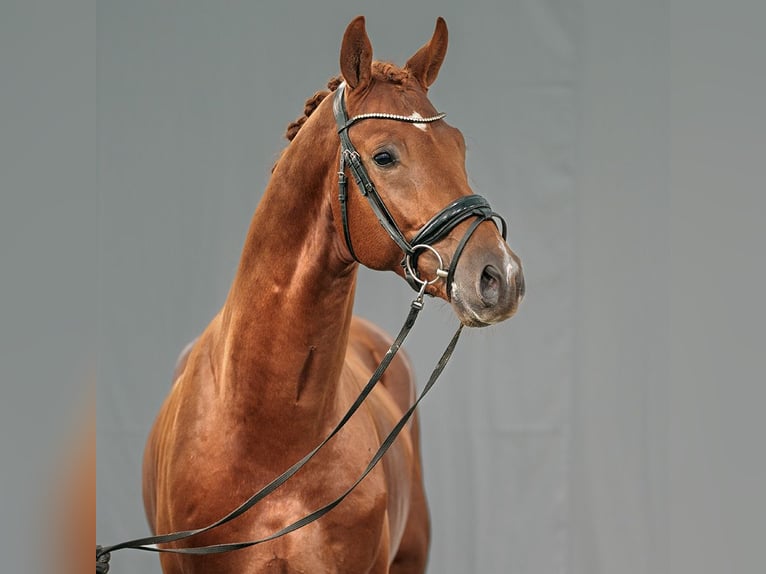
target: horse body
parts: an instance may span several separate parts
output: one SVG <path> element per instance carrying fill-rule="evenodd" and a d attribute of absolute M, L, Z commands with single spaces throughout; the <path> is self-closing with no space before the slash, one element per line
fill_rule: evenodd
<path fill-rule="evenodd" d="M 151 437 L 163 455 L 152 465 L 172 467 L 172 471 L 147 478 L 162 505 L 147 501 L 147 507 L 154 508 L 152 527 L 155 532 L 172 532 L 210 523 L 224 515 L 306 453 L 330 431 L 330 423 L 340 419 L 374 369 L 369 357 L 383 355 L 385 348 L 378 344 L 355 351 L 350 348 L 338 382 L 336 396 L 324 422 L 298 400 L 278 414 L 276 405 L 268 406 L 261 415 L 233 407 L 222 399 L 209 359 L 191 356 L 185 374 L 175 384 Z M 425 562 L 428 539 L 428 520 L 422 486 L 416 440 L 411 431 L 400 437 L 375 471 L 365 479 L 345 502 L 325 517 L 293 534 L 260 547 L 229 554 L 200 557 L 163 555 L 164 572 L 388 572 L 389 561 L 397 553 Z M 262 538 L 337 497 L 359 474 L 383 437 L 403 413 L 392 393 L 384 387 L 369 396 L 369 407 L 355 415 L 341 432 L 302 471 L 242 517 L 209 534 L 189 539 L 189 544 L 200 545 Z M 411 384 L 410 378 L 392 378 L 408 372 L 404 359 L 396 360 L 382 382 L 401 389 Z M 399 547 L 406 526 L 411 533 L 407 543 Z M 354 318 L 352 331 L 369 329 Z M 206 355 L 205 336 L 197 350 Z M 149 450 L 146 457 L 154 461 L 158 451 Z M 308 426 L 300 422 L 313 419 Z"/>
<path fill-rule="evenodd" d="M 305 122 L 279 160 L 249 228 L 237 273 L 224 306 L 179 363 L 176 379 L 149 436 L 144 459 L 144 503 L 151 528 L 156 534 L 202 527 L 228 513 L 318 444 L 345 413 L 387 350 L 390 340 L 374 326 L 352 316 L 357 266 L 343 237 L 337 200 L 338 137 L 328 97 Z M 298 572 L 409 573 L 424 572 L 429 544 L 429 521 L 422 479 L 417 419 L 413 419 L 374 471 L 331 513 L 290 535 L 246 550 L 209 556 L 161 555 L 165 574 Z M 304 516 L 337 497 L 359 476 L 382 440 L 410 404 L 415 391 L 407 359 L 399 354 L 366 402 L 336 437 L 290 480 L 241 517 L 177 546 L 196 546 L 261 538 Z M 386 134 L 404 134 L 394 139 L 402 167 L 412 158 L 406 185 L 396 180 L 395 169 L 375 172 L 404 202 L 390 207 L 403 232 L 412 233 L 453 196 L 468 193 L 461 154 L 440 166 L 417 161 L 416 145 L 404 145 L 415 135 L 430 156 L 461 152 L 462 138 L 448 125 L 421 130 L 411 126 L 393 126 Z M 441 20 L 433 39 L 411 59 L 400 83 L 391 83 L 374 65 L 362 18 L 349 25 L 341 51 L 341 69 L 349 88 L 348 105 L 358 110 L 386 106 L 397 113 L 431 112 L 424 90 L 433 81 L 446 49 L 446 29 Z M 513 314 L 522 288 L 502 306 L 496 291 L 510 290 L 517 261 L 490 223 L 480 225 L 457 272 L 452 302 L 464 324 L 490 324 Z M 355 254 L 366 266 L 400 272 L 401 254 L 366 209 L 361 195 L 348 203 Z M 478 269 L 501 268 L 507 276 L 463 279 L 473 273 L 471 261 L 480 250 L 486 250 Z M 366 158 L 386 142 L 360 124 L 360 142 L 369 131 L 373 142 L 359 150 Z M 435 270 L 436 260 L 425 253 L 421 266 L 424 273 Z M 437 190 L 435 194 L 407 195 L 407 186 Z M 431 285 L 428 293 L 450 299 L 442 286 Z M 442 243 L 448 249 L 458 243 L 450 234 Z M 471 298 L 485 298 L 482 308 L 470 304 Z"/>

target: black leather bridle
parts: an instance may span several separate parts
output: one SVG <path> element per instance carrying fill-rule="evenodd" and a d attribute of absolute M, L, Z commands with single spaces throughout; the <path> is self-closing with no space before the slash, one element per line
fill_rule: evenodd
<path fill-rule="evenodd" d="M 427 118 L 406 116 L 386 113 L 366 113 L 349 118 L 344 100 L 345 82 L 337 88 L 333 102 L 333 110 L 340 138 L 339 197 L 344 235 L 347 246 L 353 258 L 358 261 L 353 248 L 347 213 L 347 187 L 346 166 L 350 168 L 360 192 L 367 200 L 381 225 L 405 255 L 402 262 L 407 282 L 417 291 L 440 279 L 445 279 L 447 296 L 451 298 L 451 289 L 458 260 L 467 242 L 480 224 L 488 220 L 500 221 L 499 229 L 505 240 L 508 226 L 502 216 L 493 211 L 486 199 L 476 194 L 459 197 L 436 214 L 408 241 L 384 203 L 362 162 L 360 155 L 351 141 L 348 128 L 360 121 L 370 119 L 383 119 L 418 124 L 432 123 L 443 119 L 446 114 L 442 113 Z M 471 217 L 476 218 L 458 244 L 447 269 L 443 269 L 443 259 L 432 245 L 447 236 L 458 224 Z M 419 277 L 417 267 L 418 257 L 426 249 L 435 254 L 439 263 L 435 278 L 427 281 Z"/>

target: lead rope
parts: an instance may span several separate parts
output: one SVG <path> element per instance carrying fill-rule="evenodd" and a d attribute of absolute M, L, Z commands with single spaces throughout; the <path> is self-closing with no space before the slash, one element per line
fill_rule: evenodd
<path fill-rule="evenodd" d="M 306 464 L 327 442 L 336 435 L 361 405 L 380 379 L 408 335 L 424 305 L 424 293 L 428 282 L 424 281 L 416 298 L 412 301 L 409 313 L 399 333 L 370 379 L 348 411 L 326 438 L 299 461 L 252 496 L 240 506 L 219 520 L 203 528 L 140 538 L 104 547 L 96 545 L 96 574 L 107 574 L 111 552 L 126 548 L 162 553 L 189 554 L 214 554 L 242 549 L 278 538 L 296 530 L 320 518 L 341 503 L 374 468 L 393 443 L 420 403 L 442 373 L 456 346 L 463 327 L 459 326 L 431 374 L 419 397 L 405 413 L 383 442 L 361 475 L 346 491 L 333 501 L 299 520 L 264 538 L 251 541 L 198 547 L 176 548 L 161 548 L 156 545 L 177 541 L 210 531 L 240 516 L 284 483 Z"/>

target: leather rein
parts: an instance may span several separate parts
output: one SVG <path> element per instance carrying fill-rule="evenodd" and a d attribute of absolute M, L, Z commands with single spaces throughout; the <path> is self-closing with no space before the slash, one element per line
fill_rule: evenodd
<path fill-rule="evenodd" d="M 380 113 L 368 113 L 348 118 L 343 97 L 345 83 L 336 90 L 333 106 L 341 144 L 339 179 L 339 194 L 345 239 L 350 251 L 355 260 L 347 218 L 347 180 L 345 174 L 346 164 L 350 168 L 362 195 L 367 198 L 373 211 L 381 224 L 405 254 L 402 263 L 407 281 L 418 293 L 411 306 L 402 328 L 358 397 L 327 437 L 301 459 L 254 494 L 237 508 L 217 521 L 201 528 L 139 538 L 104 547 L 96 545 L 96 574 L 108 573 L 111 552 L 128 548 L 159 553 L 202 555 L 223 553 L 242 549 L 271 541 L 301 528 L 320 518 L 339 505 L 374 468 L 396 439 L 445 368 L 458 342 L 463 326 L 459 326 L 433 370 L 421 393 L 388 434 L 359 477 L 336 499 L 298 520 L 267 536 L 256 540 L 193 547 L 167 548 L 158 545 L 175 542 L 211 531 L 241 516 L 287 481 L 317 454 L 343 427 L 359 408 L 383 375 L 414 325 L 423 306 L 426 287 L 441 279 L 446 281 L 449 294 L 458 259 L 466 243 L 480 223 L 487 220 L 500 220 L 503 239 L 506 235 L 506 224 L 503 218 L 494 212 L 483 197 L 476 195 L 463 196 L 446 206 L 415 234 L 411 241 L 407 241 L 380 197 L 348 135 L 349 128 L 357 122 L 368 119 L 384 119 L 421 124 L 441 120 L 445 113 L 427 118 L 416 118 Z M 476 218 L 459 243 L 448 270 L 443 268 L 443 260 L 432 244 L 443 238 L 460 223 L 471 217 Z M 434 280 L 421 279 L 417 272 L 417 257 L 424 249 L 434 253 L 439 263 Z"/>

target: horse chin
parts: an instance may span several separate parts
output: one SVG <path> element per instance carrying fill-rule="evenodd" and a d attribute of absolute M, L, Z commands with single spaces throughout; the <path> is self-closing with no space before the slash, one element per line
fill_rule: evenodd
<path fill-rule="evenodd" d="M 457 284 L 453 284 L 451 299 L 451 304 L 456 315 L 462 324 L 467 327 L 479 328 L 494 325 L 510 318 L 516 313 L 520 302 L 520 299 L 507 305 L 488 307 L 478 301 L 471 301 L 472 298 L 464 296 Z"/>

